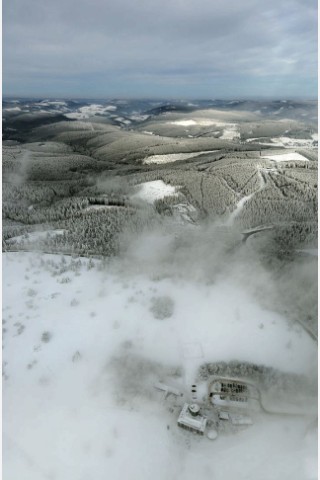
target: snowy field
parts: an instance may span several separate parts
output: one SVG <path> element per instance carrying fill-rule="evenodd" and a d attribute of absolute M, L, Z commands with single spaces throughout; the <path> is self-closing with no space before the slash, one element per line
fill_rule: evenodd
<path fill-rule="evenodd" d="M 312 139 L 303 139 L 288 137 L 282 137 L 272 138 L 271 140 L 274 144 L 278 144 L 281 146 L 289 148 L 300 147 L 309 147 L 309 148 L 313 146 L 313 142 L 317 142 L 318 140 L 318 136 L 317 134 L 313 134 L 311 135 Z"/>
<path fill-rule="evenodd" d="M 6 241 L 10 244 L 10 243 L 23 242 L 27 241 L 29 243 L 35 242 L 36 243 L 37 241 L 42 239 L 55 237 L 55 236 L 64 234 L 65 230 L 61 229 L 57 229 L 59 230 L 53 230 L 41 231 L 31 232 L 23 235 L 12 237 Z"/>
<path fill-rule="evenodd" d="M 184 126 L 188 127 L 189 126 L 210 126 L 220 124 L 220 122 L 218 121 L 213 120 L 209 119 L 197 119 L 195 120 L 192 119 L 188 120 L 180 120 L 169 122 L 169 123 L 173 125 Z"/>
<path fill-rule="evenodd" d="M 296 152 L 292 152 L 290 153 L 281 154 L 271 155 L 266 155 L 261 157 L 261 158 L 265 158 L 276 161 L 276 162 L 289 161 L 293 161 L 297 160 L 300 161 L 304 161 L 308 162 L 309 161 L 307 158 L 300 154 Z"/>
<path fill-rule="evenodd" d="M 177 121 L 167 122 L 172 125 L 188 127 L 207 127 L 214 126 L 218 128 L 222 128 L 223 132 L 219 139 L 231 140 L 234 138 L 240 138 L 239 126 L 235 123 L 225 122 L 220 121 L 222 120 L 207 118 L 195 118 L 197 119 L 175 120 Z"/>
<path fill-rule="evenodd" d="M 223 134 L 218 138 L 220 139 L 231 140 L 236 138 L 240 138 L 240 133 L 236 124 L 227 124 L 223 130 Z"/>
<path fill-rule="evenodd" d="M 117 107 L 113 105 L 103 106 L 99 104 L 90 104 L 92 105 L 80 107 L 76 112 L 67 113 L 64 115 L 68 118 L 73 119 L 86 119 L 93 116 L 98 115 L 102 115 L 106 113 L 107 112 L 112 112 L 118 109 L 117 108 Z"/>
<path fill-rule="evenodd" d="M 3 255 L 3 351 L 4 373 L 3 398 L 3 478 L 31 480 L 84 480 L 91 479 L 164 480 L 225 479 L 306 480 L 316 479 L 316 433 L 312 425 L 312 416 L 260 416 L 252 427 L 232 435 L 221 435 L 214 442 L 178 429 L 176 422 L 179 411 L 170 409 L 153 386 L 155 382 L 163 380 L 187 392 L 199 366 L 204 362 L 237 360 L 253 362 L 289 372 L 304 373 L 316 362 L 317 347 L 301 327 L 290 325 L 285 318 L 260 306 L 236 274 L 211 285 L 184 277 L 157 276 L 156 266 L 164 253 L 162 244 L 153 245 L 149 258 L 146 247 L 153 239 L 148 237 L 146 244 L 134 245 L 126 258 L 104 266 L 97 260 L 73 260 L 69 257 L 24 253 L 7 253 Z"/>
<path fill-rule="evenodd" d="M 149 156 L 143 159 L 143 163 L 146 164 L 151 164 L 153 163 L 158 164 L 162 164 L 169 163 L 181 160 L 184 160 L 196 157 L 202 154 L 212 153 L 218 151 L 216 150 L 211 150 L 207 151 L 200 151 L 192 153 L 185 153 L 171 154 L 155 155 Z"/>
<path fill-rule="evenodd" d="M 176 195 L 176 187 L 170 186 L 172 185 L 167 184 L 161 180 L 152 181 L 143 183 L 137 186 L 137 192 L 130 197 L 133 199 L 139 199 L 147 202 L 152 203 L 156 200 L 164 198 L 165 196 Z"/>
<path fill-rule="evenodd" d="M 304 139 L 289 137 L 278 137 L 270 138 L 271 142 L 261 142 L 259 138 L 250 138 L 245 141 L 249 143 L 253 142 L 261 145 L 276 147 L 276 146 L 286 148 L 317 148 L 317 145 L 314 144 L 314 142 L 318 142 L 318 134 L 312 134 L 310 139 Z"/>

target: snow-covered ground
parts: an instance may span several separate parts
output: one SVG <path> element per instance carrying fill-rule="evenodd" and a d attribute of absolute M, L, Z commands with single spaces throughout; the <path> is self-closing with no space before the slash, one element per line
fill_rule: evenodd
<path fill-rule="evenodd" d="M 94 205 L 89 205 L 89 206 L 84 208 L 83 211 L 83 212 L 94 211 L 109 210 L 121 208 L 126 208 L 119 205 L 109 205 L 98 204 Z"/>
<path fill-rule="evenodd" d="M 272 155 L 265 155 L 260 158 L 265 158 L 276 161 L 276 162 L 289 161 L 296 161 L 294 160 L 303 161 L 309 161 L 307 158 L 300 154 L 296 152 L 293 152 L 289 153 Z"/>
<path fill-rule="evenodd" d="M 209 361 L 243 360 L 298 373 L 307 372 L 316 361 L 317 346 L 299 325 L 291 326 L 285 318 L 260 306 L 244 285 L 237 284 L 236 276 L 211 285 L 195 281 L 191 278 L 158 278 L 152 262 L 161 257 L 161 243 L 147 248 L 150 243 L 132 245 L 132 254 L 127 263 L 119 260 L 103 268 L 98 261 L 72 260 L 68 257 L 22 253 L 3 254 L 3 354 L 4 370 L 3 401 L 3 479 L 52 480 L 112 479 L 143 480 L 239 479 L 306 480 L 316 479 L 316 434 L 314 428 L 308 429 L 311 417 L 261 416 L 251 428 L 233 435 L 220 436 L 213 442 L 178 429 L 176 422 L 179 411 L 170 411 L 152 385 L 157 381 L 166 380 L 182 390 L 188 389 L 200 364 Z M 163 318 L 154 312 L 156 300 L 169 298 L 171 307 Z M 149 274 L 144 261 L 149 261 Z"/>
<path fill-rule="evenodd" d="M 195 118 L 197 119 L 175 120 L 177 121 L 167 122 L 173 125 L 188 127 L 197 126 L 206 127 L 213 126 L 223 128 L 223 134 L 218 138 L 222 139 L 231 140 L 234 138 L 240 138 L 240 133 L 237 124 L 228 122 L 223 122 L 217 119 Z"/>
<path fill-rule="evenodd" d="M 312 139 L 310 140 L 311 139 L 285 137 L 281 137 L 271 138 L 272 143 L 275 145 L 284 146 L 282 147 L 290 148 L 305 147 L 309 148 L 313 146 L 313 142 L 318 141 L 318 136 L 317 134 L 313 134 L 311 135 Z"/>
<path fill-rule="evenodd" d="M 218 150 L 211 150 L 207 151 L 201 151 L 190 153 L 165 154 L 161 155 L 152 155 L 144 158 L 143 161 L 144 164 L 153 164 L 151 163 L 162 164 L 169 163 L 181 160 L 185 160 L 187 159 L 196 157 L 202 154 L 215 152 Z"/>
<path fill-rule="evenodd" d="M 316 134 L 312 134 L 312 139 L 303 139 L 288 137 L 279 137 L 273 138 L 271 139 L 274 144 L 278 144 L 284 147 L 290 148 L 299 147 L 311 147 L 313 143 L 313 142 L 318 140 L 318 135 Z"/>
<path fill-rule="evenodd" d="M 236 124 L 229 124 L 224 128 L 222 136 L 219 137 L 220 139 L 231 140 L 235 138 L 240 138 L 240 133 Z"/>
<path fill-rule="evenodd" d="M 180 203 L 176 204 L 172 207 L 173 211 L 173 216 L 178 223 L 181 224 L 186 224 L 186 223 L 194 225 L 195 219 L 196 218 L 197 218 L 198 213 L 195 207 L 188 202 L 186 200 L 184 203 Z"/>
<path fill-rule="evenodd" d="M 99 104 L 90 104 L 92 105 L 80 107 L 77 112 L 73 112 L 67 113 L 64 115 L 68 118 L 73 119 L 85 119 L 98 114 L 103 114 L 107 112 L 112 112 L 118 109 L 117 108 L 117 107 L 113 105 L 104 106 Z"/>
<path fill-rule="evenodd" d="M 164 198 L 163 197 L 177 194 L 176 189 L 177 188 L 165 183 L 161 180 L 157 180 L 143 183 L 137 186 L 137 192 L 130 197 L 133 199 L 140 199 L 149 203 L 153 203 L 156 200 Z"/>
<path fill-rule="evenodd" d="M 126 119 L 122 117 L 116 116 L 118 117 L 114 117 L 114 118 L 116 121 L 124 124 L 127 125 L 131 124 L 131 120 Z"/>
<path fill-rule="evenodd" d="M 239 200 L 235 206 L 234 210 L 231 213 L 226 222 L 226 225 L 232 225 L 234 222 L 236 218 L 240 213 L 246 203 L 253 197 L 256 192 L 254 192 L 250 194 L 243 197 Z"/>
<path fill-rule="evenodd" d="M 7 243 L 23 242 L 27 241 L 29 243 L 36 242 L 39 240 L 44 239 L 50 237 L 54 237 L 58 235 L 63 235 L 66 230 L 60 229 L 58 230 L 52 230 L 33 232 L 28 233 L 23 235 L 12 237 L 11 238 L 7 240 Z"/>
<path fill-rule="evenodd" d="M 146 120 L 151 117 L 149 116 L 151 115 L 143 114 L 135 113 L 134 115 L 130 115 L 130 119 L 134 121 L 140 121 L 138 122 L 142 121 L 141 122 Z M 144 131 L 143 133 L 145 133 Z"/>
<path fill-rule="evenodd" d="M 260 185 L 257 190 L 248 195 L 245 196 L 240 199 L 237 203 L 234 210 L 232 211 L 230 215 L 227 219 L 225 224 L 229 226 L 233 224 L 236 218 L 240 213 L 244 206 L 255 194 L 259 192 L 264 188 L 265 188 L 265 184 L 262 176 L 260 170 L 266 170 L 260 167 L 256 167 L 260 178 Z"/>
<path fill-rule="evenodd" d="M 259 138 L 250 138 L 245 141 L 249 143 L 253 142 L 261 145 L 268 146 L 288 148 L 317 148 L 317 146 L 313 143 L 318 141 L 318 134 L 311 134 L 312 139 L 304 139 L 289 137 L 278 137 L 270 138 L 271 142 L 265 142 L 259 141 Z"/>
<path fill-rule="evenodd" d="M 199 119 L 195 120 L 189 119 L 191 120 L 179 120 L 170 122 L 170 124 L 174 125 L 183 126 L 187 126 L 185 127 L 192 126 L 198 126 L 196 125 L 203 126 L 209 126 L 214 125 L 217 123 L 213 120 L 205 119 Z"/>

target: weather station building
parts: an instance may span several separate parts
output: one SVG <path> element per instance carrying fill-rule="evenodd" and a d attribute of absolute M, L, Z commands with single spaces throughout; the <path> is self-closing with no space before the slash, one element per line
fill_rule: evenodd
<path fill-rule="evenodd" d="M 178 421 L 178 426 L 201 435 L 203 435 L 205 431 L 207 422 L 207 418 L 201 415 L 200 414 L 200 408 L 198 404 L 191 404 L 185 403 L 179 416 Z"/>

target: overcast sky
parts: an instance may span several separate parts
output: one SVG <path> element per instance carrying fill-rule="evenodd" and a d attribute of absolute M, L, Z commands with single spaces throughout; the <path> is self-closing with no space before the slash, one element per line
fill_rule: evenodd
<path fill-rule="evenodd" d="M 309 0 L 3 0 L 3 95 L 18 95 L 90 97 L 187 97 L 191 98 L 296 97 L 317 97 L 317 0 Z"/>

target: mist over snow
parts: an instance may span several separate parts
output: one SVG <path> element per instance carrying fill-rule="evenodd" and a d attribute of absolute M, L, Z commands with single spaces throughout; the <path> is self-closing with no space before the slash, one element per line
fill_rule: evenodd
<path fill-rule="evenodd" d="M 287 374 L 303 375 L 311 385 L 316 382 L 317 345 L 307 332 L 286 313 L 279 297 L 277 280 L 261 261 L 254 244 L 241 245 L 241 234 L 235 229 L 226 231 L 224 224 L 209 223 L 203 226 L 178 226 L 170 219 L 139 234 L 123 232 L 121 256 L 108 261 L 24 252 L 3 254 L 3 368 L 5 380 L 3 429 L 4 479 L 97 479 L 218 479 L 282 479 L 307 480 L 316 478 L 315 390 L 297 392 L 300 403 L 286 394 L 285 385 L 278 388 L 291 408 L 273 398 L 269 404 L 275 415 L 257 415 L 254 425 L 233 435 L 220 435 L 214 443 L 177 428 L 177 408 L 163 399 L 153 385 L 161 380 L 187 393 L 202 365 L 212 362 L 247 362 L 272 368 Z M 294 279 L 290 270 L 282 280 L 286 285 L 286 292 L 294 291 L 301 274 L 305 282 L 313 279 L 312 267 L 307 266 L 302 273 L 298 268 Z"/>
<path fill-rule="evenodd" d="M 176 188 L 166 184 L 161 180 L 157 180 L 159 181 L 148 182 L 138 185 L 137 192 L 133 194 L 132 198 L 135 198 L 143 200 L 149 203 L 153 203 L 155 200 L 164 198 L 166 196 L 175 195 Z"/>
<path fill-rule="evenodd" d="M 192 105 L 185 101 L 72 99 L 4 100 L 3 200 L 3 479 L 58 480 L 118 479 L 139 480 L 227 480 L 237 478 L 244 480 L 317 479 L 317 185 L 317 122 L 315 101 L 198 100 Z M 203 437 L 181 428 L 180 414 L 189 414 L 184 405 L 197 402 L 201 415 L 188 420 L 207 422 Z"/>

